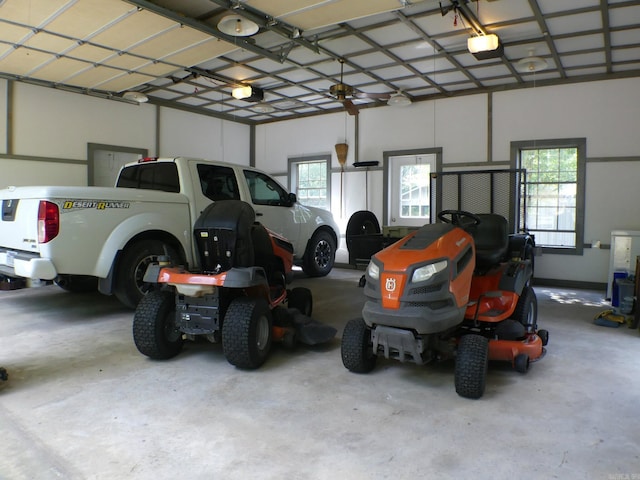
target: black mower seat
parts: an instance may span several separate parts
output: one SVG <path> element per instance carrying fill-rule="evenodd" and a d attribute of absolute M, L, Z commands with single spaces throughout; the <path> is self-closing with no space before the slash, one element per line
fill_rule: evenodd
<path fill-rule="evenodd" d="M 193 226 L 202 266 L 204 272 L 217 272 L 221 269 L 225 271 L 232 267 L 249 267 L 254 265 L 254 250 L 252 240 L 252 226 L 255 220 L 255 213 L 253 209 L 248 203 L 238 200 L 225 200 L 212 203 L 204 210 Z"/>
<path fill-rule="evenodd" d="M 506 258 L 509 245 L 509 229 L 507 220 L 503 216 L 496 214 L 477 214 L 481 221 L 473 230 L 471 233 L 474 239 L 476 250 L 476 266 L 482 268 L 490 267 L 499 263 Z"/>

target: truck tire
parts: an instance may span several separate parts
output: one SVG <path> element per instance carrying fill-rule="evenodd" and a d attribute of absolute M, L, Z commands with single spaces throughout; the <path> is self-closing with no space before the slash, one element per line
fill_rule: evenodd
<path fill-rule="evenodd" d="M 312 299 L 312 295 L 311 291 L 307 288 L 303 287 L 296 287 L 291 290 L 288 294 L 287 299 L 288 307 L 296 309 L 304 315 L 308 317 L 312 315 L 313 304 Z"/>
<path fill-rule="evenodd" d="M 262 298 L 240 297 L 235 299 L 230 303 L 223 320 L 222 331 L 222 341 L 224 354 L 230 364 L 243 369 L 256 369 L 264 363 L 270 351 L 272 340 L 272 315 L 267 301 Z"/>
<path fill-rule="evenodd" d="M 175 297 L 173 293 L 165 291 L 152 291 L 143 298 L 136 309 L 133 322 L 133 336 L 135 344 L 140 353 L 154 359 L 168 359 L 174 357 L 181 351 L 183 344 L 182 332 L 179 331 L 176 325 Z"/>
<path fill-rule="evenodd" d="M 303 260 L 303 269 L 304 273 L 311 277 L 318 277 L 325 276 L 330 272 L 334 265 L 336 250 L 336 243 L 332 235 L 328 232 L 324 230 L 320 230 L 313 235 L 307 247 Z"/>
<path fill-rule="evenodd" d="M 55 284 L 62 289 L 68 292 L 77 293 L 85 293 L 97 291 L 98 285 L 98 281 L 97 277 L 82 275 L 59 275 L 54 281 Z"/>
<path fill-rule="evenodd" d="M 341 353 L 343 365 L 351 372 L 360 373 L 367 373 L 374 369 L 377 359 L 377 355 L 372 351 L 371 334 L 371 330 L 366 324 L 362 318 L 356 318 L 349 321 L 345 327 L 343 332 L 341 346 Z"/>
<path fill-rule="evenodd" d="M 123 252 L 118 264 L 115 278 L 114 293 L 120 302 L 129 308 L 135 309 L 142 298 L 151 290 L 152 286 L 143 281 L 147 268 L 150 264 L 157 261 L 159 256 L 167 255 L 176 263 L 180 263 L 177 261 L 178 256 L 174 249 L 164 242 L 157 240 L 142 240 L 128 246 Z"/>
<path fill-rule="evenodd" d="M 488 339 L 480 335 L 472 334 L 468 334 L 461 337 L 458 347 L 455 364 L 455 387 L 456 391 L 460 396 L 473 399 L 478 399 L 484 394 L 488 367 Z"/>

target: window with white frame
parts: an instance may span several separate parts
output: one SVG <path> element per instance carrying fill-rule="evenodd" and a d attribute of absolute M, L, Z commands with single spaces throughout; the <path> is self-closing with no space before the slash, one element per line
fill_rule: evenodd
<path fill-rule="evenodd" d="M 512 153 L 515 157 L 516 167 L 526 169 L 526 198 L 521 199 L 525 212 L 526 226 L 531 234 L 535 235 L 536 244 L 553 253 L 582 253 L 583 243 L 585 158 L 586 141 L 581 139 L 558 140 L 523 142 L 513 142 Z"/>
<path fill-rule="evenodd" d="M 321 156 L 323 157 L 303 157 L 290 159 L 290 190 L 296 193 L 297 199 L 301 204 L 326 209 L 330 208 L 330 198 L 328 166 L 330 157 Z"/>

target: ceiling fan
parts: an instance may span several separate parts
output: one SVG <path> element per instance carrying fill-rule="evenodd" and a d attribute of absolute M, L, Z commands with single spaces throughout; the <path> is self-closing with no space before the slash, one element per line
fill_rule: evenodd
<path fill-rule="evenodd" d="M 390 93 L 372 93 L 356 92 L 354 88 L 347 84 L 343 83 L 343 76 L 344 60 L 340 58 L 341 69 L 340 78 L 340 82 L 331 86 L 329 91 L 332 96 L 342 103 L 348 114 L 353 115 L 358 115 L 359 111 L 357 106 L 352 102 L 351 98 L 366 98 L 384 100 L 388 100 L 393 95 Z"/>

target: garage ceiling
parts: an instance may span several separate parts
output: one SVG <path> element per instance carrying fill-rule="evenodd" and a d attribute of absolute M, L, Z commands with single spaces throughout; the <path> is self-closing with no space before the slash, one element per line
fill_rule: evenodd
<path fill-rule="evenodd" d="M 640 3 L 636 1 L 597 0 L 295 0 L 0 0 L 0 77 L 124 101 L 124 91 L 144 92 L 150 102 L 249 124 L 256 124 L 345 110 L 345 105 L 329 92 L 344 70 L 343 84 L 353 87 L 345 99 L 358 110 L 375 107 L 391 108 L 382 95 L 400 91 L 413 102 L 467 94 L 544 85 L 640 76 Z M 496 33 L 505 49 L 500 57 L 478 60 L 467 50 L 468 37 Z M 253 21 L 259 30 L 251 36 L 228 35 L 217 28 L 221 18 L 231 14 L 239 15 L 238 31 Z M 264 100 L 248 102 L 231 97 L 233 87 L 249 85 L 263 89 Z M 546 69 L 533 72 L 517 61 L 530 56 L 544 59 Z"/>

